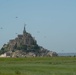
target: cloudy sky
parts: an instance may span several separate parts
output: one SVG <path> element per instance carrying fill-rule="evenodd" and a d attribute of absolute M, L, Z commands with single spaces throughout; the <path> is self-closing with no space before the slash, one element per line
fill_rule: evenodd
<path fill-rule="evenodd" d="M 17 37 L 17 34 L 22 34 L 23 32 L 24 23 L 28 24 L 27 25 L 26 28 L 27 32 L 31 33 L 34 38 L 35 36 L 35 38 L 40 46 L 44 46 L 43 47 L 56 52 L 76 52 L 76 0 L 0 0 L 0 48 L 1 48 L 3 44 L 9 42 L 10 39 L 15 39 L 13 38 Z"/>

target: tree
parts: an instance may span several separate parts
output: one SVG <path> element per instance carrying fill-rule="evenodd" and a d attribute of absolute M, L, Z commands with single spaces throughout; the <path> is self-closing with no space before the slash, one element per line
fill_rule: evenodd
<path fill-rule="evenodd" d="M 27 50 L 27 45 L 22 45 L 18 47 L 15 49 L 22 50 Z"/>
<path fill-rule="evenodd" d="M 0 54 L 2 54 L 6 52 L 5 48 L 2 47 L 0 51 Z"/>

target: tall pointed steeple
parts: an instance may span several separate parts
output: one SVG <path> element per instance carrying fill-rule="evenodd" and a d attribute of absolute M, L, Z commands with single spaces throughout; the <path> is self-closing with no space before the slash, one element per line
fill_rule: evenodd
<path fill-rule="evenodd" d="M 25 28 L 26 24 L 24 24 L 24 28 L 23 33 L 24 35 L 26 33 L 26 29 Z"/>

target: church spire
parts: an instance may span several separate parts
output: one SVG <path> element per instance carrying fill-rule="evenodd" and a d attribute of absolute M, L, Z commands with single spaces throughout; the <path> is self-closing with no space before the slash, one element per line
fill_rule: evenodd
<path fill-rule="evenodd" d="M 24 35 L 26 33 L 26 29 L 25 28 L 26 24 L 24 24 L 24 28 L 23 33 Z"/>

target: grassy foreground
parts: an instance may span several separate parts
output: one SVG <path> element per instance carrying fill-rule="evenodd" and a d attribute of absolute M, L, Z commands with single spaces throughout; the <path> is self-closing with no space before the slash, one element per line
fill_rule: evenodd
<path fill-rule="evenodd" d="M 38 57 L 36 58 L 0 58 L 0 75 L 76 75 L 76 57 L 50 57 L 52 58 L 48 57 L 41 58 L 43 57 Z"/>

